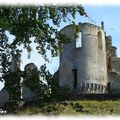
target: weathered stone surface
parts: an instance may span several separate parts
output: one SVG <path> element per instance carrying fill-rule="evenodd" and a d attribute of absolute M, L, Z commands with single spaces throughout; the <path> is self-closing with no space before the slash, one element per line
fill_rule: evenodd
<path fill-rule="evenodd" d="M 3 107 L 5 103 L 9 101 L 9 95 L 8 91 L 4 88 L 0 91 L 0 107 Z"/>
<path fill-rule="evenodd" d="M 111 63 L 112 67 L 112 71 L 113 71 L 120 74 L 120 58 L 112 58 L 112 65 Z"/>
<path fill-rule="evenodd" d="M 115 94 L 120 94 L 120 74 L 118 74 L 114 72 L 110 72 L 108 73 L 108 77 L 110 84 L 110 93 Z"/>
<path fill-rule="evenodd" d="M 77 69 L 77 84 L 76 89 L 78 92 L 87 93 L 105 93 L 106 91 L 103 92 L 103 88 L 107 86 L 108 79 L 107 76 L 106 56 L 106 52 L 105 35 L 104 31 L 100 27 L 87 23 L 82 23 L 84 24 L 79 24 L 80 28 L 81 36 L 81 46 L 80 48 L 76 48 L 75 29 L 72 25 L 70 27 L 70 25 L 66 27 L 61 30 L 61 33 L 65 34 L 67 37 L 71 38 L 72 41 L 66 45 L 65 45 L 63 53 L 60 56 L 59 78 L 59 86 L 64 86 L 69 87 L 72 92 L 74 88 L 74 82 L 75 82 L 74 78 L 74 74 L 73 69 Z M 100 38 L 101 40 L 101 49 L 98 45 L 98 32 L 102 33 L 101 34 Z M 101 89 L 99 90 L 95 90 L 96 84 L 101 86 Z M 89 84 L 91 85 L 89 89 L 86 89 L 86 85 Z"/>

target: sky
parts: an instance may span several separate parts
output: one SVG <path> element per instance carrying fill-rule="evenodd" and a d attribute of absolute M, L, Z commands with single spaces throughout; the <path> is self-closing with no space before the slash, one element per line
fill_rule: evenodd
<path fill-rule="evenodd" d="M 85 8 L 87 15 L 92 19 L 85 18 L 87 17 L 79 16 L 77 13 L 75 22 L 78 24 L 80 22 L 86 22 L 94 24 L 99 26 L 101 25 L 101 21 L 104 21 L 104 28 L 106 32 L 106 35 L 110 35 L 112 36 L 113 46 L 116 46 L 117 48 L 117 54 L 120 58 L 120 6 L 102 5 L 103 6 L 87 5 L 83 5 L 84 9 Z M 27 51 L 24 51 L 22 55 L 22 59 L 21 70 L 24 70 L 24 66 L 28 63 L 35 63 L 35 66 L 36 64 L 39 69 L 41 67 L 39 66 L 45 63 L 45 62 L 43 58 L 35 51 L 35 47 L 33 45 L 33 52 L 31 54 L 31 58 L 29 59 L 27 59 L 28 54 Z M 58 70 L 59 64 L 59 57 L 51 58 L 50 56 L 50 63 L 46 63 L 47 65 L 47 69 L 49 69 L 52 74 Z M 70 23 L 62 23 L 59 29 L 59 30 L 69 24 Z M 0 83 L 0 88 L 4 87 L 3 86 L 3 83 Z M 15 37 L 12 36 L 9 36 L 11 40 Z"/>
<path fill-rule="evenodd" d="M 85 7 L 86 12 L 91 19 L 95 21 L 96 22 L 94 22 L 87 18 L 82 16 L 79 16 L 77 13 L 76 17 L 77 19 L 75 20 L 77 24 L 80 22 L 86 22 L 98 25 L 99 26 L 101 25 L 101 21 L 104 21 L 104 26 L 106 33 L 106 35 L 111 35 L 112 37 L 113 42 L 113 46 L 116 46 L 117 48 L 117 53 L 120 58 L 120 29 L 119 30 L 120 26 L 120 12 L 119 14 L 120 10 L 120 6 L 85 6 L 83 5 L 84 9 Z M 38 55 L 33 46 L 34 51 L 33 49 L 33 52 L 31 56 L 31 59 L 28 60 L 24 58 L 27 56 L 27 52 L 24 52 L 23 57 L 24 60 L 22 64 L 22 70 L 24 66 L 27 63 L 31 62 L 35 62 L 36 65 L 39 66 L 44 63 L 44 60 L 40 57 L 42 56 Z M 53 58 L 50 57 L 50 61 L 51 61 L 48 65 L 47 63 L 48 69 L 52 72 L 50 73 L 54 73 L 58 68 L 59 64 L 59 57 Z M 59 29 L 64 27 L 70 23 L 62 23 L 60 28 Z"/>

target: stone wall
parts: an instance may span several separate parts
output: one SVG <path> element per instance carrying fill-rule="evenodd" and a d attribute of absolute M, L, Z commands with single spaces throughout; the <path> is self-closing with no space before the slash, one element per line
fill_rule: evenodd
<path fill-rule="evenodd" d="M 63 87 L 63 86 L 66 87 L 66 85 L 69 89 L 73 89 L 73 81 L 72 83 L 73 77 L 72 70 L 73 66 L 74 54 L 75 46 L 74 41 L 75 43 L 74 39 L 76 38 L 74 38 L 75 28 L 74 30 L 72 25 L 71 27 L 70 25 L 66 27 L 61 30 L 61 33 L 65 35 L 66 35 L 66 37 L 70 38 L 72 42 L 67 44 L 66 46 L 65 44 L 64 51 L 61 53 L 60 58 L 59 77 L 59 85 Z"/>
<path fill-rule="evenodd" d="M 76 91 L 84 93 L 104 93 L 106 88 L 107 82 L 107 76 L 106 57 L 106 53 L 105 36 L 104 32 L 101 28 L 91 24 L 85 23 L 81 24 L 79 24 L 80 28 L 82 43 L 82 47 L 78 48 L 76 48 L 76 40 L 74 36 L 74 31 L 75 33 L 74 27 L 70 26 L 68 26 L 61 30 L 63 34 L 64 34 L 72 39 L 72 42 L 67 44 L 65 47 L 63 52 L 60 57 L 59 78 L 59 85 L 68 87 L 72 90 L 74 89 L 73 84 L 74 86 L 74 74 L 73 70 L 76 69 L 77 71 L 77 84 Z M 99 30 L 100 31 L 102 35 L 102 49 L 99 49 L 98 46 L 98 38 L 97 34 Z"/>
<path fill-rule="evenodd" d="M 119 73 L 120 73 L 120 58 L 113 58 L 112 61 L 112 71 Z"/>
<path fill-rule="evenodd" d="M 0 91 L 0 108 L 3 107 L 5 103 L 9 101 L 9 95 L 8 91 L 4 88 Z"/>
<path fill-rule="evenodd" d="M 108 79 L 110 83 L 110 93 L 115 94 L 120 94 L 120 74 L 118 74 L 114 72 L 109 72 L 108 75 Z"/>

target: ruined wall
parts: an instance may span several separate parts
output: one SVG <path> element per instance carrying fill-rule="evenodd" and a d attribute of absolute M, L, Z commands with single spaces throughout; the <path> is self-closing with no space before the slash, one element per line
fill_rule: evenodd
<path fill-rule="evenodd" d="M 108 78 L 110 85 L 110 93 L 113 94 L 120 94 L 120 58 L 114 57 L 113 59 L 112 57 L 111 64 L 111 69 L 112 67 L 111 71 L 107 71 L 110 72 L 108 74 Z"/>
<path fill-rule="evenodd" d="M 4 88 L 0 91 L 0 108 L 4 106 L 4 104 L 8 102 L 9 100 L 9 95 L 8 91 Z"/>
<path fill-rule="evenodd" d="M 105 88 L 107 84 L 107 76 L 106 59 L 106 55 L 105 38 L 104 31 L 99 27 L 86 23 L 82 23 L 84 24 L 79 24 L 81 32 L 82 38 L 82 47 L 78 48 L 75 47 L 76 39 L 75 41 L 74 32 L 74 28 L 71 27 L 73 26 L 68 26 L 61 30 L 66 35 L 70 37 L 72 37 L 73 42 L 70 43 L 65 46 L 64 51 L 60 57 L 59 79 L 59 85 L 61 86 L 65 86 L 70 87 L 71 90 L 73 90 L 74 79 L 73 74 L 74 74 L 72 70 L 75 69 L 77 69 L 77 89 L 75 89 L 79 92 L 88 93 L 103 93 L 105 92 Z M 102 35 L 102 47 L 100 50 L 98 47 L 98 31 L 100 31 Z"/>
<path fill-rule="evenodd" d="M 116 53 L 117 49 L 115 46 L 112 46 L 112 37 L 110 36 L 106 36 L 106 45 L 107 51 L 106 49 L 107 53 L 106 51 L 107 55 L 106 53 L 107 57 L 107 64 L 108 76 L 108 80 L 110 85 L 109 87 L 109 91 L 107 91 L 111 94 L 116 94 L 120 93 L 120 58 L 117 57 L 117 51 Z"/>
<path fill-rule="evenodd" d="M 110 83 L 110 92 L 108 93 L 115 94 L 120 94 L 120 74 L 118 74 L 114 72 L 109 72 L 108 75 L 108 79 Z"/>
<path fill-rule="evenodd" d="M 74 31 L 73 26 L 68 26 L 61 30 L 61 33 L 64 34 L 72 40 L 74 42 L 69 43 L 66 45 L 65 45 L 63 53 L 61 53 L 60 58 L 59 77 L 59 86 L 66 87 L 66 85 L 69 89 L 73 89 L 73 76 L 72 72 L 74 60 L 74 53 L 75 47 L 74 40 L 75 39 L 74 36 L 75 29 Z"/>
<path fill-rule="evenodd" d="M 106 43 L 106 55 L 107 63 L 107 67 L 108 71 L 111 71 L 112 69 L 112 64 L 111 66 L 112 62 L 112 56 L 111 52 L 112 44 L 112 40 L 111 36 L 107 36 L 105 37 Z"/>
<path fill-rule="evenodd" d="M 100 93 L 105 92 L 105 87 L 107 84 L 107 76 L 106 59 L 106 55 L 105 50 L 106 52 L 105 43 L 105 38 L 104 31 L 100 28 L 91 24 L 84 23 L 86 24 L 81 24 L 80 26 L 82 34 L 82 41 L 83 45 L 81 49 L 77 50 L 76 51 L 76 61 L 78 68 L 78 74 L 79 88 L 83 88 L 85 92 L 90 93 Z M 98 38 L 97 33 L 100 31 L 102 35 L 102 48 L 99 48 L 98 43 Z"/>
<path fill-rule="evenodd" d="M 99 79 L 100 83 L 101 83 L 105 86 L 103 87 L 107 86 L 108 79 L 107 76 L 107 68 L 106 63 L 107 65 L 106 56 L 106 44 L 105 37 L 105 33 L 101 28 L 97 28 L 99 29 L 97 30 L 101 32 L 102 42 L 101 50 L 98 46 L 97 49 L 97 55 L 98 63 L 98 67 L 99 71 L 98 69 L 99 73 Z"/>
<path fill-rule="evenodd" d="M 111 54 L 113 58 L 116 58 L 117 56 L 117 48 L 114 46 L 112 46 Z"/>
<path fill-rule="evenodd" d="M 120 58 L 113 58 L 112 61 L 112 71 L 119 73 L 120 73 Z"/>

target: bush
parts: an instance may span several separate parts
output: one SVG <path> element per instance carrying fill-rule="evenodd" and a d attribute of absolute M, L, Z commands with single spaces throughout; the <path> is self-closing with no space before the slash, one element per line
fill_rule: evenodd
<path fill-rule="evenodd" d="M 83 106 L 78 103 L 79 102 L 75 103 L 71 102 L 71 105 L 76 112 L 83 112 Z"/>

